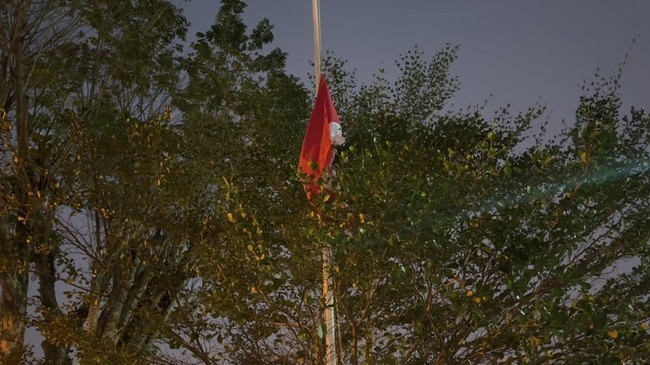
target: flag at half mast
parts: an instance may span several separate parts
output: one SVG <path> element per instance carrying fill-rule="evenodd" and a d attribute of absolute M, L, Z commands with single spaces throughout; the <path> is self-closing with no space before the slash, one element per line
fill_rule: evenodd
<path fill-rule="evenodd" d="M 320 193 L 319 180 L 326 174 L 333 161 L 334 155 L 333 147 L 344 143 L 339 117 L 336 111 L 328 88 L 326 79 L 323 75 L 320 80 L 315 103 L 309 122 L 302 146 L 299 164 L 299 172 L 305 175 L 306 180 L 304 186 L 308 199 Z"/>

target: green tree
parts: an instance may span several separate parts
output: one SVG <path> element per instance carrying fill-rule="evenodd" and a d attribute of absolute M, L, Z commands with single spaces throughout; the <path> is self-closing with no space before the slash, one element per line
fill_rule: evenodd
<path fill-rule="evenodd" d="M 208 335 L 207 330 L 191 320 L 200 316 L 203 283 L 197 257 L 215 248 L 214 243 L 227 244 L 222 227 L 212 221 L 230 211 L 223 192 L 234 183 L 265 195 L 264 186 L 249 180 L 273 176 L 273 171 L 255 172 L 255 162 L 279 154 L 293 154 L 276 143 L 284 138 L 283 130 L 296 129 L 307 110 L 306 94 L 295 78 L 284 74 L 284 55 L 277 49 L 267 53 L 264 48 L 272 39 L 271 26 L 265 19 L 249 33 L 239 17 L 245 6 L 241 1 L 224 1 L 213 26 L 192 45 L 189 56 L 181 53 L 187 25 L 178 6 L 162 1 L 10 2 L 2 10 L 3 29 L 0 58 L 2 66 L 2 172 L 2 263 L 1 270 L 2 362 L 32 361 L 24 342 L 25 326 L 33 326 L 42 338 L 43 363 L 121 363 L 178 361 L 179 352 L 168 356 L 160 349 L 180 347 L 207 364 L 213 360 L 210 353 L 202 350 L 196 334 Z M 37 285 L 39 295 L 28 297 L 29 285 Z M 243 173 L 232 167 L 241 162 Z"/>
<path fill-rule="evenodd" d="M 138 357 L 148 356 L 147 346 L 160 330 L 159 317 L 165 318 L 175 305 L 168 297 L 184 286 L 184 272 L 166 282 L 182 262 L 172 241 L 188 238 L 165 231 L 165 217 L 187 213 L 168 208 L 177 202 L 161 203 L 161 209 L 171 212 L 158 218 L 147 205 L 157 195 L 163 200 L 165 196 L 157 187 L 165 182 L 165 173 L 178 163 L 170 109 L 171 101 L 180 80 L 180 68 L 175 58 L 179 50 L 179 38 L 184 36 L 187 25 L 178 8 L 166 1 L 94 1 L 88 2 L 32 1 L 8 1 L 2 8 L 3 31 L 0 52 L 3 79 L 0 85 L 3 110 L 3 203 L 8 202 L 2 212 L 2 299 L 0 305 L 2 320 L 2 360 L 7 363 L 18 363 L 25 355 L 24 330 L 28 323 L 36 328 L 42 337 L 43 362 L 50 364 L 70 363 L 70 350 L 76 351 L 79 359 Z M 37 284 L 38 296 L 27 298 L 29 284 Z M 147 249 L 147 243 L 156 241 L 156 250 Z M 187 176 L 179 173 L 173 183 Z M 151 224 L 157 217 L 160 225 Z M 30 271 L 35 279 L 27 280 Z"/>
<path fill-rule="evenodd" d="M 2 202 L 4 207 L 0 219 L 0 250 L 2 257 L 0 273 L 0 359 L 9 362 L 17 362 L 22 357 L 24 348 L 24 334 L 27 321 L 27 303 L 28 277 L 32 255 L 40 258 L 47 253 L 31 249 L 48 237 L 52 227 L 50 219 L 53 210 L 47 197 L 53 184 L 51 170 L 47 164 L 54 161 L 51 146 L 46 145 L 47 130 L 56 127 L 39 125 L 34 113 L 46 107 L 38 102 L 41 95 L 32 91 L 36 88 L 42 88 L 47 80 L 35 71 L 38 55 L 56 50 L 70 38 L 76 18 L 64 9 L 51 7 L 55 2 L 5 1 L 0 9 L 0 16 L 2 24 L 0 35 L 0 104 L 3 127 L 1 158 L 2 168 Z M 47 272 L 47 263 L 38 259 L 34 261 L 38 273 Z M 45 284 L 40 293 L 46 303 L 51 293 Z"/>
<path fill-rule="evenodd" d="M 242 359 L 233 354 L 230 345 L 240 347 L 239 336 L 258 336 L 262 328 L 276 325 L 260 321 L 252 324 L 248 309 L 255 297 L 250 295 L 258 283 L 289 264 L 290 258 L 284 256 L 285 239 L 273 220 L 253 218 L 260 215 L 272 216 L 279 220 L 293 217 L 292 208 L 304 203 L 293 170 L 285 162 L 294 160 L 300 148 L 300 138 L 309 111 L 307 93 L 298 80 L 283 71 L 285 56 L 278 48 L 265 53 L 263 46 L 272 41 L 271 25 L 265 19 L 249 32 L 241 18 L 245 5 L 240 1 L 224 1 L 213 27 L 198 36 L 184 65 L 188 76 L 188 83 L 182 94 L 183 133 L 186 138 L 187 158 L 193 164 L 209 167 L 211 185 L 217 193 L 211 215 L 206 222 L 206 233 L 197 248 L 197 265 L 201 275 L 201 287 L 196 290 L 198 310 L 186 314 L 184 321 L 174 328 L 171 346 L 184 349 L 203 362 L 220 361 L 230 357 L 234 361 L 261 361 L 257 359 Z M 247 332 L 239 332 L 244 322 Z M 283 278 L 277 277 L 275 281 L 279 284 Z"/>
<path fill-rule="evenodd" d="M 339 152 L 333 186 L 308 203 L 295 169 L 310 107 L 308 88 L 284 71 L 285 54 L 268 46 L 274 40 L 268 19 L 249 30 L 241 18 L 246 5 L 240 0 L 223 0 L 213 26 L 182 52 L 187 24 L 178 7 L 167 1 L 13 1 L 0 8 L 0 164 L 0 359 L 5 363 L 174 363 L 321 364 L 324 353 L 320 252 L 325 245 L 333 246 L 340 363 L 640 363 L 649 357 L 648 258 L 648 144 L 650 115 L 639 109 L 620 116 L 619 76 L 609 79 L 597 77 L 581 98 L 574 123 L 556 136 L 545 133 L 538 106 L 517 115 L 505 108 L 489 116 L 484 110 L 448 111 L 447 102 L 460 85 L 450 71 L 457 49 L 445 47 L 428 60 L 418 48 L 401 57 L 395 82 L 381 71 L 371 85 L 359 85 L 343 61 L 330 57 L 324 65 L 349 142 Z M 30 325 L 42 336 L 42 359 L 31 358 L 23 336 Z M 29 285 L 36 285 L 38 295 L 28 296 Z"/>
<path fill-rule="evenodd" d="M 331 206 L 333 222 L 355 222 L 356 229 L 333 224 L 323 238 L 337 247 L 337 293 L 342 335 L 342 358 L 344 362 L 413 363 L 445 363 L 542 362 L 567 363 L 608 362 L 641 363 L 648 355 L 648 297 L 646 265 L 650 233 L 647 224 L 650 208 L 647 195 L 648 159 L 648 115 L 633 109 L 628 117 L 619 116 L 618 79 L 599 79 L 581 98 L 574 125 L 557 136 L 542 135 L 526 144 L 532 124 L 543 112 L 536 108 L 513 117 L 504 109 L 488 120 L 479 113 L 436 114 L 442 107 L 424 94 L 424 80 L 445 80 L 427 72 L 433 68 L 443 75 L 449 70 L 439 60 L 453 58 L 448 48 L 427 64 L 411 52 L 400 63 L 407 82 L 398 79 L 387 98 L 395 106 L 350 123 L 349 146 L 337 170 L 340 187 L 340 204 Z M 432 108 L 409 108 L 414 99 Z"/>
<path fill-rule="evenodd" d="M 619 76 L 607 80 L 596 76 L 596 82 L 584 91 L 574 124 L 557 135 L 548 135 L 539 119 L 544 109 L 539 107 L 514 115 L 506 108 L 487 118 L 481 109 L 464 112 L 444 112 L 445 104 L 459 85 L 448 70 L 455 57 L 455 48 L 446 47 L 428 61 L 418 49 L 405 54 L 398 63 L 402 74 L 392 84 L 380 73 L 373 85 L 356 88 L 354 74 L 341 68 L 345 63 L 333 58 L 325 62 L 335 99 L 346 124 L 347 142 L 336 165 L 335 189 L 322 194 L 320 201 L 308 206 L 299 188 L 297 196 L 274 193 L 297 180 L 266 181 L 271 197 L 281 196 L 285 214 L 271 215 L 258 204 L 268 196 L 253 194 L 234 183 L 227 194 L 232 214 L 222 218 L 229 233 L 228 255 L 219 257 L 220 252 L 205 256 L 205 282 L 213 293 L 206 302 L 207 312 L 222 315 L 219 341 L 224 343 L 221 357 L 236 363 L 321 363 L 323 354 L 319 251 L 327 243 L 335 249 L 334 271 L 339 325 L 339 358 L 342 363 L 559 363 L 642 363 L 648 356 L 648 238 L 648 115 L 634 108 L 628 116 L 620 117 Z"/>

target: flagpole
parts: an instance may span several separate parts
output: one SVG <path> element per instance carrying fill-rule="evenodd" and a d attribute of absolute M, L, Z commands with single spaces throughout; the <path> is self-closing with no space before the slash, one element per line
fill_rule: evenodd
<path fill-rule="evenodd" d="M 331 290 L 332 282 L 330 274 L 331 254 L 331 248 L 325 247 L 322 252 L 322 294 L 325 300 L 324 320 L 325 324 L 326 361 L 326 365 L 336 365 L 336 351 L 334 298 Z M 312 11 L 314 39 L 314 60 L 316 93 L 318 91 L 321 75 L 321 39 L 320 16 L 320 9 L 319 0 L 312 0 Z"/>
<path fill-rule="evenodd" d="M 315 79 L 315 83 L 316 91 L 317 93 L 320 80 L 321 72 L 321 39 L 320 16 L 320 9 L 319 0 L 312 0 L 312 9 L 313 27 L 314 49 L 314 57 Z"/>

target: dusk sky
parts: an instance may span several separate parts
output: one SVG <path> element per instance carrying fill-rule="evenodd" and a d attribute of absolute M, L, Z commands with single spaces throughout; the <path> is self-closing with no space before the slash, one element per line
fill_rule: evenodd
<path fill-rule="evenodd" d="M 559 127 L 562 119 L 571 119 L 580 94 L 582 82 L 591 79 L 598 67 L 605 76 L 613 75 L 627 52 L 630 56 L 624 69 L 622 94 L 626 113 L 630 104 L 650 110 L 650 0 L 575 0 L 571 1 L 477 0 L 438 1 L 432 0 L 321 0 L 321 19 L 323 50 L 332 50 L 338 57 L 348 60 L 349 69 L 356 69 L 360 82 L 371 82 L 373 73 L 383 66 L 389 72 L 395 72 L 394 61 L 402 54 L 416 46 L 430 56 L 447 43 L 460 46 L 459 57 L 451 71 L 460 78 L 461 88 L 452 102 L 455 109 L 478 104 L 489 98 L 490 110 L 510 103 L 516 112 L 538 103 L 548 105 L 550 122 Z M 311 0 L 250 0 L 244 16 L 250 27 L 266 16 L 274 26 L 274 45 L 288 53 L 287 71 L 306 81 L 313 55 Z M 193 33 L 206 30 L 212 24 L 220 3 L 216 0 L 193 0 L 183 5 Z"/>

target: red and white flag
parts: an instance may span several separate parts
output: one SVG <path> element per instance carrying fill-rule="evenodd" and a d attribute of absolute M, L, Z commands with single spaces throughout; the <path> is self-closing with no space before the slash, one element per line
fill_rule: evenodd
<path fill-rule="evenodd" d="M 334 156 L 333 150 L 333 146 L 342 144 L 344 140 L 341 132 L 340 121 L 332 100 L 325 77 L 321 76 L 315 103 L 303 142 L 299 164 L 299 172 L 306 175 L 305 189 L 308 199 L 313 196 L 319 194 L 319 180 L 332 164 Z"/>

